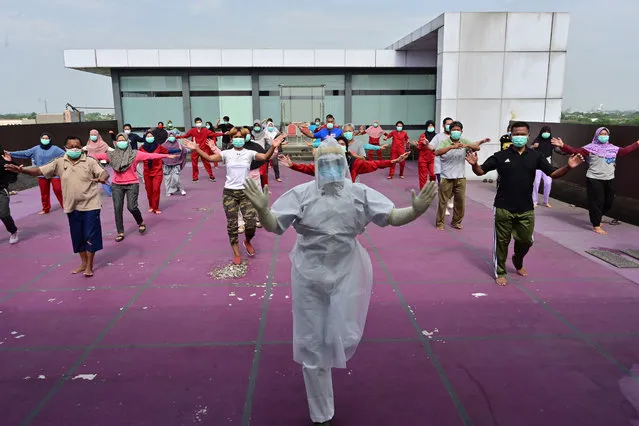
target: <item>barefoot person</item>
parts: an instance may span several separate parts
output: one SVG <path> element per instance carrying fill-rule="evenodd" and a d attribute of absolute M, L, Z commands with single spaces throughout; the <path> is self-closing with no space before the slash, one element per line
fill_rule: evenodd
<path fill-rule="evenodd" d="M 615 195 L 615 170 L 617 158 L 627 155 L 639 148 L 639 141 L 622 148 L 609 143 L 610 131 L 604 127 L 600 127 L 596 131 L 591 143 L 581 148 L 574 148 L 567 145 L 559 138 L 554 138 L 551 143 L 567 154 L 580 154 L 587 160 L 588 168 L 586 173 L 587 183 L 588 209 L 593 231 L 601 235 L 608 234 L 601 226 L 602 217 L 611 209 Z"/>
<path fill-rule="evenodd" d="M 477 154 L 473 152 L 467 154 L 466 158 L 476 176 L 482 176 L 495 169 L 501 177 L 494 203 L 495 239 L 493 253 L 496 283 L 501 286 L 507 285 L 506 259 L 511 238 L 515 240 L 512 261 L 519 275 L 528 276 L 524 264 L 524 258 L 533 243 L 534 221 L 534 208 L 530 191 L 535 179 L 536 171 L 540 170 L 553 179 L 560 178 L 583 162 L 582 155 L 575 155 L 570 158 L 567 166 L 558 169 L 552 166 L 540 152 L 526 147 L 529 135 L 529 125 L 523 121 L 512 124 L 512 145 L 507 149 L 496 153 L 490 157 L 480 166 L 478 162 Z"/>
<path fill-rule="evenodd" d="M 184 141 L 186 147 L 193 150 L 206 161 L 213 162 L 223 162 L 226 167 L 226 180 L 223 192 L 223 206 L 227 220 L 227 230 L 234 256 L 233 263 L 238 266 L 241 262 L 238 234 L 238 213 L 241 212 L 245 224 L 245 238 L 244 247 L 249 257 L 253 257 L 256 253 L 251 243 L 256 231 L 256 214 L 244 191 L 251 164 L 254 160 L 261 161 L 269 161 L 273 154 L 275 149 L 280 146 L 285 136 L 281 135 L 275 139 L 265 155 L 246 149 L 245 150 L 246 138 L 249 134 L 249 130 L 241 128 L 232 128 L 229 134 L 232 140 L 233 149 L 222 151 L 216 150 L 216 154 L 210 155 L 194 142 Z"/>
<path fill-rule="evenodd" d="M 417 197 L 413 191 L 411 207 L 396 209 L 393 202 L 378 192 L 364 185 L 351 183 L 345 151 L 333 138 L 328 138 L 315 153 L 315 180 L 295 187 L 277 200 L 269 210 L 268 188 L 263 191 L 252 180 L 247 180 L 245 193 L 255 207 L 265 230 L 281 235 L 292 225 L 298 234 L 296 243 L 290 254 L 292 265 L 291 279 L 292 293 L 294 360 L 302 366 L 311 420 L 317 424 L 328 425 L 335 415 L 331 368 L 346 368 L 346 363 L 354 354 L 363 334 L 373 283 L 373 271 L 369 255 L 356 239 L 371 221 L 381 227 L 406 225 L 422 215 L 428 208 L 435 196 L 436 185 L 430 182 Z"/>
<path fill-rule="evenodd" d="M 74 136 L 68 136 L 65 143 L 66 155 L 40 167 L 24 167 L 8 164 L 4 165 L 7 170 L 36 177 L 41 175 L 47 178 L 60 175 L 64 202 L 64 210 L 68 217 L 71 237 L 74 253 L 78 253 L 81 259 L 81 266 L 71 272 L 75 274 L 83 273 L 87 277 L 93 277 L 93 265 L 95 253 L 103 248 L 102 233 L 100 219 L 101 202 L 100 185 L 105 183 L 109 179 L 109 175 L 95 158 L 87 156 L 82 149 L 82 144 L 79 138 Z"/>

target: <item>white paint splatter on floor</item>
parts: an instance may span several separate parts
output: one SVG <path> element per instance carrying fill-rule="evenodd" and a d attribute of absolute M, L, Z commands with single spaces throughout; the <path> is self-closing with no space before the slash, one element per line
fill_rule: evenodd
<path fill-rule="evenodd" d="M 40 375 L 39 374 L 38 379 L 42 380 L 46 379 L 46 376 L 42 375 Z"/>
<path fill-rule="evenodd" d="M 482 297 L 486 297 L 488 295 L 484 293 L 472 293 L 472 296 L 476 298 Z"/>
<path fill-rule="evenodd" d="M 48 302 L 53 302 L 57 299 L 54 298 L 50 298 L 52 299 L 48 299 Z"/>
<path fill-rule="evenodd" d="M 208 415 L 208 407 L 206 406 L 197 406 L 194 412 L 193 418 L 195 422 L 202 423 L 207 415 Z"/>
<path fill-rule="evenodd" d="M 433 331 L 424 330 L 423 329 L 422 334 L 430 339 L 432 339 L 434 334 L 439 333 L 439 331 L 436 327 Z"/>
<path fill-rule="evenodd" d="M 22 334 L 14 337 L 16 338 L 14 339 L 20 339 L 26 336 Z"/>
<path fill-rule="evenodd" d="M 92 381 L 96 376 L 97 378 L 97 374 L 79 374 L 72 378 L 72 380 L 74 380 L 79 379 Z"/>

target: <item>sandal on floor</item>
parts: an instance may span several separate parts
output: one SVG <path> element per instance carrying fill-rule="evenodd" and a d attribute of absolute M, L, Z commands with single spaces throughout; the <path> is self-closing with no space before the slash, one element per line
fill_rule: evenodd
<path fill-rule="evenodd" d="M 139 232 L 140 234 L 144 234 L 145 233 L 147 229 L 146 225 L 142 224 L 144 225 L 139 225 Z"/>
<path fill-rule="evenodd" d="M 124 240 L 125 238 L 125 236 L 123 235 L 118 235 L 115 239 L 116 242 L 120 242 Z"/>
<path fill-rule="evenodd" d="M 614 219 L 610 221 L 609 224 L 615 226 L 620 224 L 620 221 L 616 219 Z"/>
<path fill-rule="evenodd" d="M 87 274 L 86 271 L 83 275 L 85 276 L 83 277 L 90 278 L 94 276 L 94 274 L 93 273 Z"/>

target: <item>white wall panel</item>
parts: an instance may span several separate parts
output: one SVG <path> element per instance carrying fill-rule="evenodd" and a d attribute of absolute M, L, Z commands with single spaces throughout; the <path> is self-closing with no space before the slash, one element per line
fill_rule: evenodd
<path fill-rule="evenodd" d="M 461 28 L 460 51 L 470 51 L 474 52 L 483 51 L 503 51 L 505 46 L 506 26 L 506 13 L 461 13 Z"/>
<path fill-rule="evenodd" d="M 130 67 L 139 67 L 143 68 L 154 67 L 159 67 L 159 51 L 156 49 L 128 49 L 127 52 L 127 60 Z"/>
<path fill-rule="evenodd" d="M 547 52 L 507 52 L 505 58 L 503 98 L 545 98 L 546 94 L 548 71 L 549 56 Z"/>
<path fill-rule="evenodd" d="M 190 62 L 192 67 L 219 67 L 222 65 L 221 50 L 219 49 L 191 49 L 189 53 L 190 53 Z"/>
<path fill-rule="evenodd" d="M 468 98 L 472 99 L 485 98 L 501 98 L 502 94 L 502 84 L 504 57 L 504 52 L 463 52 L 459 54 L 459 74 L 458 89 L 457 93 L 460 98 Z"/>
<path fill-rule="evenodd" d="M 550 49 L 551 31 L 553 13 L 508 13 L 508 17 L 506 41 L 506 51 L 547 51 Z"/>

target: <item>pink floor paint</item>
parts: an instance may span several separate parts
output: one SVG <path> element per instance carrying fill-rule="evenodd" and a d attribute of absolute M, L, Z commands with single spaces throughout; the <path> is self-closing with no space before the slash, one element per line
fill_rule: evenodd
<path fill-rule="evenodd" d="M 293 229 L 278 238 L 259 229 L 254 244 L 259 255 L 249 260 L 247 276 L 219 282 L 206 275 L 213 267 L 227 265 L 231 259 L 221 201 L 222 181 L 191 183 L 188 169 L 183 177 L 188 195 L 161 199 L 162 216 L 145 215 L 149 232 L 139 235 L 132 217 L 125 211 L 126 240 L 116 244 L 111 199 L 105 199 L 102 214 L 105 249 L 97 254 L 95 278 L 70 275 L 78 260 L 72 255 L 65 214 L 56 206 L 50 215 L 41 217 L 38 190 L 27 190 L 11 199 L 22 242 L 9 247 L 7 235 L 0 236 L 0 257 L 3 268 L 0 286 L 0 416 L 2 425 L 310 425 L 300 367 L 293 362 L 289 252 L 296 240 Z M 526 260 L 529 278 L 512 276 L 509 287 L 497 288 L 491 276 L 493 185 L 473 182 L 468 185 L 467 213 L 463 231 L 434 229 L 435 207 L 416 222 L 403 228 L 379 228 L 371 224 L 359 240 L 370 254 L 374 270 L 374 287 L 364 341 L 346 370 L 335 371 L 336 425 L 562 425 L 625 426 L 638 422 L 639 356 L 639 270 L 618 270 L 583 253 L 593 247 L 639 248 L 639 229 L 622 223 L 605 238 L 589 232 L 587 212 L 553 201 L 554 208 L 537 210 L 536 243 Z M 386 180 L 385 172 L 362 176 L 362 180 L 404 208 L 410 201 L 410 190 L 418 185 L 415 167 L 409 163 L 405 179 Z M 283 183 L 272 182 L 273 199 L 310 177 L 283 169 Z M 146 196 L 142 190 L 139 207 L 146 212 Z"/>

